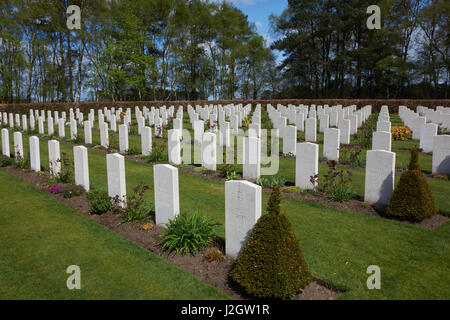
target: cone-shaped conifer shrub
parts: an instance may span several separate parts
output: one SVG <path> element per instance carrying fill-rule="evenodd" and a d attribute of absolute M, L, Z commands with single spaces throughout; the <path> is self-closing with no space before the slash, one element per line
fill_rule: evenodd
<path fill-rule="evenodd" d="M 387 208 L 387 214 L 391 216 L 403 219 L 418 221 L 421 221 L 428 217 L 437 213 L 437 209 L 435 203 L 431 190 L 422 172 L 418 163 L 419 151 L 415 148 L 411 150 L 411 160 L 407 171 L 402 174 L 398 183 L 393 193 Z"/>
<path fill-rule="evenodd" d="M 286 216 L 280 212 L 280 193 L 279 186 L 275 185 L 268 201 L 267 214 L 262 215 L 256 224 L 230 273 L 230 277 L 246 290 L 248 294 L 261 298 L 289 298 L 294 296 L 307 286 L 311 278 L 309 271 L 298 241 L 295 235 L 291 224 Z"/>

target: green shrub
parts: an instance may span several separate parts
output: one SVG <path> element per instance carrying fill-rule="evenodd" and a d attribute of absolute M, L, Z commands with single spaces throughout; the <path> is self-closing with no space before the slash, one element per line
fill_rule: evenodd
<path fill-rule="evenodd" d="M 237 174 L 237 170 L 236 166 L 228 164 L 224 164 L 226 165 L 223 165 L 220 171 L 220 175 L 222 178 L 226 178 L 228 180 L 238 180 L 240 177 L 238 173 Z"/>
<path fill-rule="evenodd" d="M 14 167 L 17 168 L 25 169 L 30 167 L 31 166 L 29 158 L 29 152 L 28 154 L 28 158 L 23 157 L 19 155 L 18 155 L 16 159 L 14 159 Z"/>
<path fill-rule="evenodd" d="M 132 155 L 139 154 L 139 150 L 135 147 L 129 147 L 129 148 L 126 153 L 129 155 Z"/>
<path fill-rule="evenodd" d="M 69 198 L 81 196 L 85 191 L 83 187 L 75 185 L 64 185 L 62 193 L 64 198 Z"/>
<path fill-rule="evenodd" d="M 154 141 L 152 144 L 152 152 L 150 156 L 149 155 L 147 163 L 156 162 L 161 162 L 168 161 L 168 155 L 165 151 L 165 147 L 164 144 L 157 145 Z"/>
<path fill-rule="evenodd" d="M 206 248 L 212 244 L 215 238 L 215 233 L 214 231 L 216 224 L 211 221 L 208 217 L 196 213 L 192 214 L 182 213 L 173 220 L 170 220 L 167 225 L 168 229 L 160 236 L 163 240 L 162 248 L 170 252 L 174 252 L 184 254 L 188 252 L 194 253 Z"/>
<path fill-rule="evenodd" d="M 287 181 L 285 178 L 278 176 L 267 176 L 263 177 L 259 177 L 258 179 L 256 179 L 255 183 L 263 187 L 267 188 L 271 188 L 275 185 L 282 186 L 284 186 Z"/>
<path fill-rule="evenodd" d="M 87 196 L 90 201 L 90 212 L 93 214 L 102 214 L 107 212 L 113 208 L 113 205 L 111 199 L 106 191 L 98 190 L 92 190 L 87 193 Z"/>
<path fill-rule="evenodd" d="M 403 172 L 387 207 L 386 213 L 390 216 L 408 220 L 421 221 L 430 216 L 437 214 L 437 210 L 431 190 L 418 164 L 418 152 L 415 148 L 411 150 L 411 159 L 408 171 Z"/>
<path fill-rule="evenodd" d="M 308 267 L 304 258 L 298 241 L 295 235 L 291 224 L 286 216 L 280 213 L 280 196 L 279 187 L 275 186 L 268 202 L 268 212 L 259 219 L 249 237 L 230 273 L 230 277 L 245 289 L 247 293 L 260 298 L 289 298 L 294 296 L 307 286 L 311 279 Z"/>
<path fill-rule="evenodd" d="M 291 193 L 302 193 L 302 189 L 299 187 L 291 186 L 284 188 L 284 192 Z"/>
<path fill-rule="evenodd" d="M 339 158 L 339 162 L 343 164 L 346 164 L 354 168 L 360 167 L 363 166 L 364 162 L 363 161 L 362 152 L 361 148 L 353 146 L 342 146 L 341 149 Z"/>
<path fill-rule="evenodd" d="M 9 166 L 13 164 L 13 159 L 9 157 L 4 157 L 0 158 L 0 167 L 5 167 Z"/>
<path fill-rule="evenodd" d="M 137 186 L 135 187 L 132 194 L 127 197 L 126 208 L 122 210 L 123 214 L 121 220 L 123 222 L 140 221 L 148 219 L 151 213 L 154 213 L 154 207 L 152 203 L 143 199 L 145 193 L 150 187 L 142 182 Z"/>
<path fill-rule="evenodd" d="M 352 180 L 351 178 L 352 174 L 350 171 L 337 170 L 337 163 L 334 161 L 329 161 L 328 164 L 330 170 L 329 170 L 328 174 L 324 176 L 324 180 L 319 184 L 319 188 L 325 195 L 329 200 L 337 202 L 342 202 L 350 200 L 354 196 L 354 192 L 351 186 Z"/>

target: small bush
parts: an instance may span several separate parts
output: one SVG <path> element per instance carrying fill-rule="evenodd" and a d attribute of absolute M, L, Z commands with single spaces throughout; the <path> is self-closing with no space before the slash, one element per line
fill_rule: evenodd
<path fill-rule="evenodd" d="M 124 222 L 140 221 L 148 219 L 151 213 L 154 213 L 154 207 L 152 203 L 143 199 L 145 193 L 150 187 L 142 182 L 137 186 L 135 187 L 131 195 L 127 196 L 126 207 L 123 211 L 121 221 Z"/>
<path fill-rule="evenodd" d="M 17 168 L 25 169 L 30 167 L 31 166 L 30 162 L 29 157 L 27 158 L 21 157 L 23 156 L 19 156 L 15 159 L 14 160 L 14 167 Z"/>
<path fill-rule="evenodd" d="M 387 215 L 398 218 L 417 221 L 421 221 L 437 213 L 438 211 L 436 207 L 433 195 L 429 186 L 418 164 L 418 150 L 414 148 L 411 152 L 411 161 L 407 172 L 403 172 L 390 200 L 386 211 Z"/>
<path fill-rule="evenodd" d="M 173 220 L 170 220 L 167 225 L 168 229 L 160 236 L 163 240 L 162 248 L 170 252 L 174 252 L 184 254 L 189 252 L 193 253 L 205 249 L 213 243 L 215 237 L 215 233 L 214 231 L 216 224 L 211 221 L 208 217 L 198 214 L 192 214 L 182 213 Z"/>
<path fill-rule="evenodd" d="M 291 186 L 284 188 L 284 192 L 291 193 L 302 193 L 302 189 L 299 187 Z"/>
<path fill-rule="evenodd" d="M 280 197 L 279 187 L 275 186 L 269 199 L 267 213 L 258 220 L 230 273 L 230 277 L 245 289 L 247 293 L 260 298 L 290 298 L 294 296 L 307 286 L 311 279 L 310 273 L 291 224 L 286 216 L 280 212 Z"/>
<path fill-rule="evenodd" d="M 352 173 L 349 171 L 337 170 L 337 163 L 334 161 L 329 161 L 328 164 L 330 170 L 327 175 L 325 175 L 322 183 L 320 183 L 319 188 L 325 195 L 329 200 L 337 202 L 342 202 L 350 200 L 353 196 L 354 192 L 351 186 L 352 178 Z"/>
<path fill-rule="evenodd" d="M 13 159 L 8 157 L 3 157 L 1 158 L 0 159 L 0 167 L 7 167 L 13 164 Z"/>
<path fill-rule="evenodd" d="M 237 172 L 236 166 L 228 164 L 223 165 L 220 172 L 220 176 L 227 179 L 228 180 L 237 180 L 241 178 Z"/>
<path fill-rule="evenodd" d="M 139 154 L 139 150 L 135 147 L 129 147 L 129 148 L 126 153 L 129 155 L 132 155 Z"/>
<path fill-rule="evenodd" d="M 211 249 L 207 249 L 205 255 L 205 259 L 209 262 L 218 261 L 222 261 L 224 258 L 224 256 L 221 250 L 217 248 L 209 248 Z"/>
<path fill-rule="evenodd" d="M 71 198 L 80 196 L 86 191 L 81 186 L 71 185 L 66 185 L 65 187 L 64 185 L 63 191 L 62 193 L 64 198 Z"/>
<path fill-rule="evenodd" d="M 402 126 L 392 126 L 391 128 L 392 138 L 393 140 L 398 141 L 402 141 L 409 140 L 411 137 L 411 131 L 408 127 Z"/>
<path fill-rule="evenodd" d="M 287 181 L 287 180 L 282 177 L 278 176 L 268 176 L 264 177 L 257 178 L 255 183 L 263 187 L 267 188 L 271 188 L 276 185 L 281 186 L 279 187 L 284 186 Z"/>
<path fill-rule="evenodd" d="M 157 145 L 154 141 L 152 144 L 152 152 L 150 156 L 149 157 L 147 162 L 151 163 L 152 162 L 161 162 L 168 161 L 168 155 L 165 151 L 165 147 L 164 144 Z"/>
<path fill-rule="evenodd" d="M 106 191 L 98 190 L 92 190 L 87 193 L 87 196 L 90 201 L 90 212 L 93 214 L 102 214 L 107 212 L 113 208 L 113 205 L 111 199 Z"/>
<path fill-rule="evenodd" d="M 357 147 L 350 146 L 346 147 L 342 146 L 339 158 L 339 162 L 343 164 L 346 164 L 353 168 L 355 168 L 363 166 L 364 162 L 363 161 L 362 152 L 361 148 Z"/>

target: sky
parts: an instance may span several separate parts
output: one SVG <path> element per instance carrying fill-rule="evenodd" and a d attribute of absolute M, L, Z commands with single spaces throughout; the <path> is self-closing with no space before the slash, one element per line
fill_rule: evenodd
<path fill-rule="evenodd" d="M 257 32 L 265 38 L 268 45 L 276 38 L 274 34 L 270 30 L 269 16 L 272 14 L 279 16 L 282 12 L 288 5 L 287 0 L 228 0 L 231 2 L 248 16 L 248 20 L 254 23 L 257 29 Z M 277 58 L 280 59 L 280 54 L 277 54 Z"/>

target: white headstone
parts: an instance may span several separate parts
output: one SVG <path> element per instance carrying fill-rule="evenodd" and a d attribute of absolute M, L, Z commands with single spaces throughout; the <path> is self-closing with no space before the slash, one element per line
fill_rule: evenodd
<path fill-rule="evenodd" d="M 154 187 L 155 209 L 155 221 L 157 225 L 164 225 L 176 218 L 180 211 L 179 206 L 179 195 L 178 172 L 177 168 L 167 164 L 159 164 L 153 166 L 154 170 Z"/>
<path fill-rule="evenodd" d="M 74 151 L 74 166 L 75 184 L 83 187 L 88 192 L 90 188 L 89 177 L 88 152 L 87 148 L 83 146 L 74 146 L 73 153 Z M 89 122 L 90 125 L 90 121 L 85 121 Z"/>
<path fill-rule="evenodd" d="M 88 120 L 89 121 L 84 121 L 84 138 L 85 144 L 92 144 L 92 122 Z"/>
<path fill-rule="evenodd" d="M 366 158 L 365 185 L 365 192 L 364 201 L 373 204 L 387 205 L 390 201 L 391 195 L 394 189 L 395 167 L 396 154 L 392 152 L 381 150 L 368 150 Z"/>
<path fill-rule="evenodd" d="M 350 120 L 346 119 L 342 119 L 344 120 L 340 120 L 338 124 L 338 128 L 340 129 L 340 143 L 343 144 L 350 144 Z"/>
<path fill-rule="evenodd" d="M 226 254 L 237 258 L 239 254 L 254 226 L 260 217 L 261 216 L 262 200 L 262 191 L 261 186 L 245 181 L 226 181 L 225 186 L 225 242 Z"/>
<path fill-rule="evenodd" d="M 123 124 L 121 125 L 119 125 L 119 147 L 120 153 L 125 153 L 127 152 L 129 148 L 128 129 L 127 125 Z"/>
<path fill-rule="evenodd" d="M 243 168 L 243 179 L 251 179 L 255 180 L 260 177 L 261 147 L 261 142 L 259 138 L 253 137 L 243 138 L 244 159 Z"/>
<path fill-rule="evenodd" d="M 450 174 L 450 135 L 438 135 L 433 137 L 433 144 L 432 167 L 432 174 Z"/>
<path fill-rule="evenodd" d="M 294 126 L 287 126 L 284 131 L 283 142 L 283 154 L 288 154 L 290 153 L 294 155 L 296 154 L 297 134 L 297 128 Z"/>
<path fill-rule="evenodd" d="M 391 151 L 392 138 L 392 134 L 390 132 L 382 131 L 375 131 L 377 132 L 373 132 L 372 143 L 372 150 L 380 150 Z"/>
<path fill-rule="evenodd" d="M 436 135 L 437 137 L 438 125 L 434 123 L 429 123 L 422 126 L 420 138 L 420 147 L 424 153 L 432 152 L 433 150 L 433 140 Z"/>
<path fill-rule="evenodd" d="M 15 149 L 14 155 L 16 160 L 23 158 L 24 158 L 23 143 L 22 137 L 22 133 L 20 132 L 14 132 L 14 151 Z"/>
<path fill-rule="evenodd" d="M 335 128 L 328 128 L 325 130 L 324 137 L 323 156 L 327 158 L 329 160 L 333 160 L 338 161 L 339 159 L 340 137 L 340 130 Z"/>
<path fill-rule="evenodd" d="M 178 165 L 182 164 L 181 163 L 181 144 L 180 139 L 181 141 L 179 134 L 180 134 L 178 129 L 171 129 L 173 130 L 168 130 L 168 161 L 173 164 Z"/>
<path fill-rule="evenodd" d="M 215 133 L 207 132 L 203 134 L 202 145 L 202 166 L 207 169 L 210 170 L 216 171 L 217 154 L 216 135 Z"/>
<path fill-rule="evenodd" d="M 152 131 L 151 127 L 148 127 L 146 126 L 142 128 L 141 137 L 141 143 L 142 155 L 147 156 L 149 156 L 152 152 Z"/>
<path fill-rule="evenodd" d="M 107 170 L 108 192 L 109 196 L 112 198 L 118 197 L 120 201 L 119 205 L 122 207 L 126 207 L 126 189 L 125 166 L 124 157 L 117 153 L 112 154 L 107 154 Z"/>
<path fill-rule="evenodd" d="M 309 118 L 307 119 L 306 119 L 305 138 L 306 141 L 309 142 L 316 142 L 317 132 L 317 127 L 316 118 Z"/>
<path fill-rule="evenodd" d="M 33 136 L 29 138 L 30 152 L 30 166 L 32 170 L 38 172 L 41 170 L 40 159 L 40 151 L 39 138 L 35 136 Z"/>
<path fill-rule="evenodd" d="M 10 150 L 9 137 L 9 133 L 8 129 L 4 128 L 1 130 L 2 136 L 2 154 L 5 156 L 10 157 Z"/>
<path fill-rule="evenodd" d="M 314 189 L 316 186 L 311 183 L 311 176 L 318 174 L 319 146 L 320 145 L 312 143 L 307 142 L 303 143 L 297 143 L 296 169 L 296 178 L 295 185 L 300 188 L 304 190 L 309 189 Z"/>
<path fill-rule="evenodd" d="M 60 146 L 59 141 L 55 140 L 50 140 L 48 141 L 49 163 L 50 175 L 53 177 L 59 176 L 61 172 L 61 163 L 60 150 Z"/>

